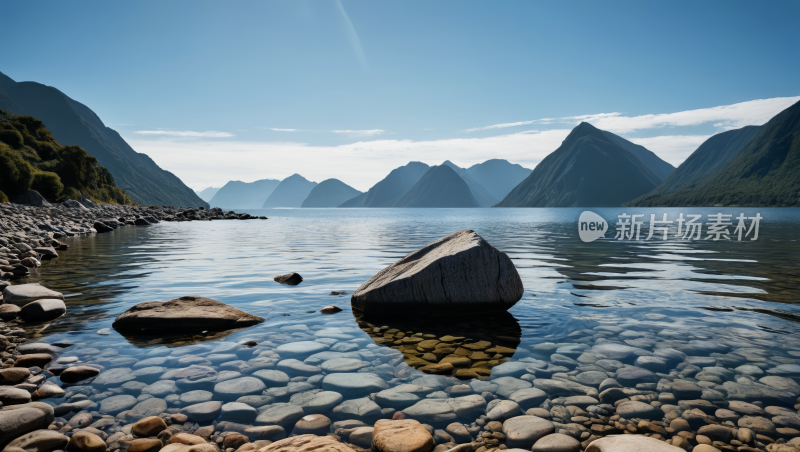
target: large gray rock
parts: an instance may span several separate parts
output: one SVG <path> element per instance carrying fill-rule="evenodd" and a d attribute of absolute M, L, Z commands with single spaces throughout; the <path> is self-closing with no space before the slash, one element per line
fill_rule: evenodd
<path fill-rule="evenodd" d="M 38 284 L 33 283 L 31 284 L 24 284 L 9 286 L 3 290 L 3 299 L 5 303 L 24 304 L 22 305 L 41 299 L 57 299 L 64 300 L 64 296 L 61 293 L 50 290 Z"/>
<path fill-rule="evenodd" d="M 132 307 L 116 318 L 112 326 L 119 331 L 144 330 L 160 330 L 164 331 L 187 330 L 222 330 L 246 327 L 261 323 L 263 319 L 217 301 L 201 297 L 188 296 L 164 302 L 158 301 L 143 302 Z"/>
<path fill-rule="evenodd" d="M 107 398 L 101 401 L 99 410 L 101 414 L 115 415 L 123 411 L 133 408 L 137 403 L 137 399 L 130 395 L 115 395 Z"/>
<path fill-rule="evenodd" d="M 493 247 L 472 230 L 462 230 L 449 235 L 410 254 L 376 274 L 354 292 L 351 299 L 352 306 L 367 315 L 404 314 L 426 312 L 459 313 L 493 311 L 505 311 L 515 304 L 523 295 L 523 284 L 510 258 Z"/>
<path fill-rule="evenodd" d="M 11 441 L 29 432 L 40 429 L 46 429 L 54 419 L 54 410 L 50 405 L 39 402 L 26 403 L 28 404 L 5 406 L 0 409 L 0 447 L 4 447 Z"/>
<path fill-rule="evenodd" d="M 380 377 L 373 373 L 368 373 L 336 373 L 326 375 L 322 381 L 322 386 L 325 391 L 331 391 L 336 392 L 348 399 L 366 396 L 372 393 L 376 393 L 389 388 L 388 384 Z"/>
<path fill-rule="evenodd" d="M 23 306 L 18 316 L 28 322 L 35 321 L 46 321 L 53 320 L 60 317 L 66 313 L 66 307 L 63 299 L 49 298 L 47 299 L 40 299 L 29 303 Z"/>

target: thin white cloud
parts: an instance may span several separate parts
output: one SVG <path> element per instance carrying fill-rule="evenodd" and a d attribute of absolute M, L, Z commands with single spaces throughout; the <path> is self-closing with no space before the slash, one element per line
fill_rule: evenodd
<path fill-rule="evenodd" d="M 678 166 L 705 141 L 711 136 L 709 135 L 664 135 L 655 137 L 641 138 L 626 138 L 630 141 L 645 147 L 649 150 L 655 153 L 661 158 L 676 167 Z"/>
<path fill-rule="evenodd" d="M 141 135 L 154 136 L 186 137 L 213 138 L 222 138 L 233 137 L 234 135 L 228 132 L 210 131 L 201 132 L 189 131 L 174 131 L 152 130 L 134 131 L 134 133 Z"/>
<path fill-rule="evenodd" d="M 378 129 L 371 129 L 367 130 L 332 130 L 332 132 L 337 134 L 350 136 L 351 137 L 367 137 L 376 136 L 382 134 L 386 132 L 386 130 Z"/>
<path fill-rule="evenodd" d="M 671 113 L 633 116 L 625 116 L 617 112 L 554 118 L 544 118 L 535 120 L 506 123 L 468 129 L 464 131 L 470 132 L 536 124 L 566 124 L 575 125 L 581 122 L 588 122 L 601 129 L 617 133 L 629 133 L 640 130 L 703 125 L 711 123 L 714 127 L 724 130 L 739 128 L 749 125 L 762 125 L 777 114 L 800 100 L 800 96 L 753 100 L 729 105 Z"/>
<path fill-rule="evenodd" d="M 280 132 L 296 132 L 301 131 L 301 129 L 281 128 L 267 128 L 270 130 Z"/>

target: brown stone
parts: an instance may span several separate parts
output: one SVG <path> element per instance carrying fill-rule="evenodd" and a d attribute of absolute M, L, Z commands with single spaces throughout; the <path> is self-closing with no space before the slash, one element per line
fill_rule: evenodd
<path fill-rule="evenodd" d="M 430 364 L 420 368 L 420 370 L 427 373 L 436 374 L 451 374 L 454 368 L 453 363 L 438 363 L 436 364 Z"/>
<path fill-rule="evenodd" d="M 432 450 L 434 446 L 433 438 L 429 431 L 417 421 L 409 419 L 402 420 L 378 420 L 375 424 L 373 432 L 373 450 L 376 452 L 428 452 Z"/>
<path fill-rule="evenodd" d="M 22 367 L 13 367 L 0 370 L 0 381 L 4 384 L 16 384 L 30 377 L 31 373 L 29 369 Z"/>
<path fill-rule="evenodd" d="M 77 449 L 86 452 L 104 452 L 107 447 L 106 443 L 98 436 L 93 433 L 85 431 L 78 431 L 72 435 L 69 441 L 68 448 L 71 449 Z"/>
<path fill-rule="evenodd" d="M 335 306 L 328 306 L 321 309 L 320 308 L 320 312 L 323 314 L 334 314 L 342 311 L 343 310 Z"/>
<path fill-rule="evenodd" d="M 135 452 L 156 451 L 160 450 L 164 446 L 160 440 L 153 438 L 143 438 L 139 439 L 135 439 L 123 442 L 128 445 L 128 452 Z"/>
<path fill-rule="evenodd" d="M 232 448 L 237 449 L 243 445 L 250 442 L 248 437 L 240 433 L 233 433 L 225 436 L 224 438 L 223 445 L 225 449 Z"/>
<path fill-rule="evenodd" d="M 96 368 L 88 366 L 73 366 L 75 367 L 70 367 L 64 370 L 59 376 L 62 382 L 69 383 L 75 383 L 98 375 L 100 371 Z"/>
<path fill-rule="evenodd" d="M 213 425 L 211 426 L 206 426 L 198 428 L 194 433 L 194 435 L 198 436 L 207 440 L 211 437 L 210 436 L 214 433 L 214 427 Z"/>
<path fill-rule="evenodd" d="M 167 301 L 152 301 L 140 303 L 132 307 L 116 318 L 112 326 L 119 331 L 147 329 L 152 330 L 223 330 L 250 326 L 263 322 L 263 318 L 252 315 L 220 302 L 202 297 L 187 296 Z"/>
<path fill-rule="evenodd" d="M 331 436 L 302 435 L 284 439 L 273 443 L 259 450 L 259 452 L 353 452 L 353 449 L 341 443 Z"/>
<path fill-rule="evenodd" d="M 167 426 L 164 420 L 157 416 L 150 416 L 136 422 L 131 429 L 132 433 L 140 437 L 149 437 L 154 436 L 167 428 Z"/>
<path fill-rule="evenodd" d="M 53 356 L 49 354 L 43 353 L 38 353 L 34 354 L 22 355 L 14 362 L 14 367 L 22 367 L 26 368 L 33 367 L 37 367 L 44 368 L 44 366 L 53 360 Z"/>
<path fill-rule="evenodd" d="M 190 445 L 205 444 L 206 440 L 199 436 L 193 434 L 185 433 L 175 433 L 167 442 L 167 444 L 181 444 Z"/>
<path fill-rule="evenodd" d="M 444 358 L 440 361 L 440 364 L 451 363 L 453 367 L 460 368 L 469 368 L 473 362 L 469 358 L 462 356 L 455 355 L 451 355 Z"/>
<path fill-rule="evenodd" d="M 291 285 L 297 285 L 303 281 L 302 276 L 295 272 L 287 274 L 281 275 L 272 278 L 277 282 L 282 284 Z"/>

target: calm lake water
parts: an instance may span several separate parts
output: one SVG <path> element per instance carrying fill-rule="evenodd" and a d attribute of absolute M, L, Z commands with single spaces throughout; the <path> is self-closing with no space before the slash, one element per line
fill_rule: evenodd
<path fill-rule="evenodd" d="M 68 311 L 66 316 L 48 325 L 30 326 L 29 338 L 39 341 L 76 343 L 64 356 L 88 347 L 136 357 L 166 355 L 178 345 L 159 338 L 127 339 L 112 329 L 108 336 L 96 332 L 110 327 L 115 317 L 136 303 L 195 295 L 215 299 L 268 319 L 263 324 L 213 340 L 227 344 L 253 339 L 282 343 L 328 337 L 357 345 L 362 350 L 375 343 L 359 328 L 350 310 L 349 295 L 335 296 L 332 291 L 351 293 L 375 273 L 416 249 L 457 230 L 472 229 L 513 260 L 524 283 L 525 295 L 510 311 L 513 317 L 498 328 L 522 336 L 512 361 L 532 362 L 549 357 L 534 346 L 545 342 L 594 344 L 607 336 L 596 331 L 637 331 L 636 335 L 611 339 L 645 338 L 632 345 L 648 350 L 665 346 L 677 348 L 709 340 L 724 344 L 710 352 L 759 349 L 764 359 L 753 359 L 765 372 L 777 365 L 794 363 L 794 356 L 786 351 L 800 350 L 800 245 L 797 240 L 800 209 L 591 209 L 610 222 L 606 238 L 584 244 L 578 237 L 578 217 L 584 209 L 554 209 L 262 209 L 248 213 L 269 216 L 269 220 L 162 223 L 148 227 L 125 227 L 108 234 L 68 239 L 69 250 L 58 259 L 42 266 L 34 280 L 66 295 Z M 699 241 L 645 239 L 651 212 L 675 220 L 680 213 L 704 215 L 720 213 L 761 217 L 758 241 L 706 240 L 706 226 Z M 477 316 L 456 321 L 419 319 L 419 326 L 404 324 L 398 329 L 424 333 L 489 334 L 499 326 Z M 645 226 L 639 241 L 613 239 L 616 220 L 621 213 L 644 213 Z M 298 287 L 274 283 L 273 276 L 298 271 L 305 279 Z M 325 316 L 315 311 L 332 303 L 345 311 Z M 210 341 L 195 351 L 200 355 L 211 353 L 216 342 Z M 104 364 L 84 355 L 82 362 Z M 735 360 L 733 368 L 750 359 Z M 322 330 L 339 333 L 313 335 Z"/>

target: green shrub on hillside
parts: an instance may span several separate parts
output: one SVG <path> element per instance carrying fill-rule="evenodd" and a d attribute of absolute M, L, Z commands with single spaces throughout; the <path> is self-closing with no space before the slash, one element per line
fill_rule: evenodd
<path fill-rule="evenodd" d="M 59 199 L 64 188 L 64 186 L 58 174 L 53 172 L 37 171 L 34 175 L 32 184 L 31 185 L 31 189 L 38 192 L 47 199 Z"/>
<path fill-rule="evenodd" d="M 0 172 L 3 176 L 0 180 L 0 190 L 13 196 L 17 194 L 25 193 L 30 187 L 33 180 L 34 172 L 33 168 L 29 165 L 21 155 L 4 143 L 0 143 Z"/>
<path fill-rule="evenodd" d="M 0 191 L 0 203 L 8 203 L 9 201 L 8 197 L 6 196 L 4 192 Z"/>
<path fill-rule="evenodd" d="M 29 116 L 16 116 L 0 109 L 0 174 L 4 175 L 0 181 L 0 190 L 13 198 L 33 188 L 50 201 L 61 201 L 86 196 L 95 201 L 118 204 L 133 204 L 120 188 L 116 187 L 113 177 L 107 169 L 97 165 L 98 160 L 79 146 L 71 145 L 63 146 L 57 142 L 41 121 Z"/>

